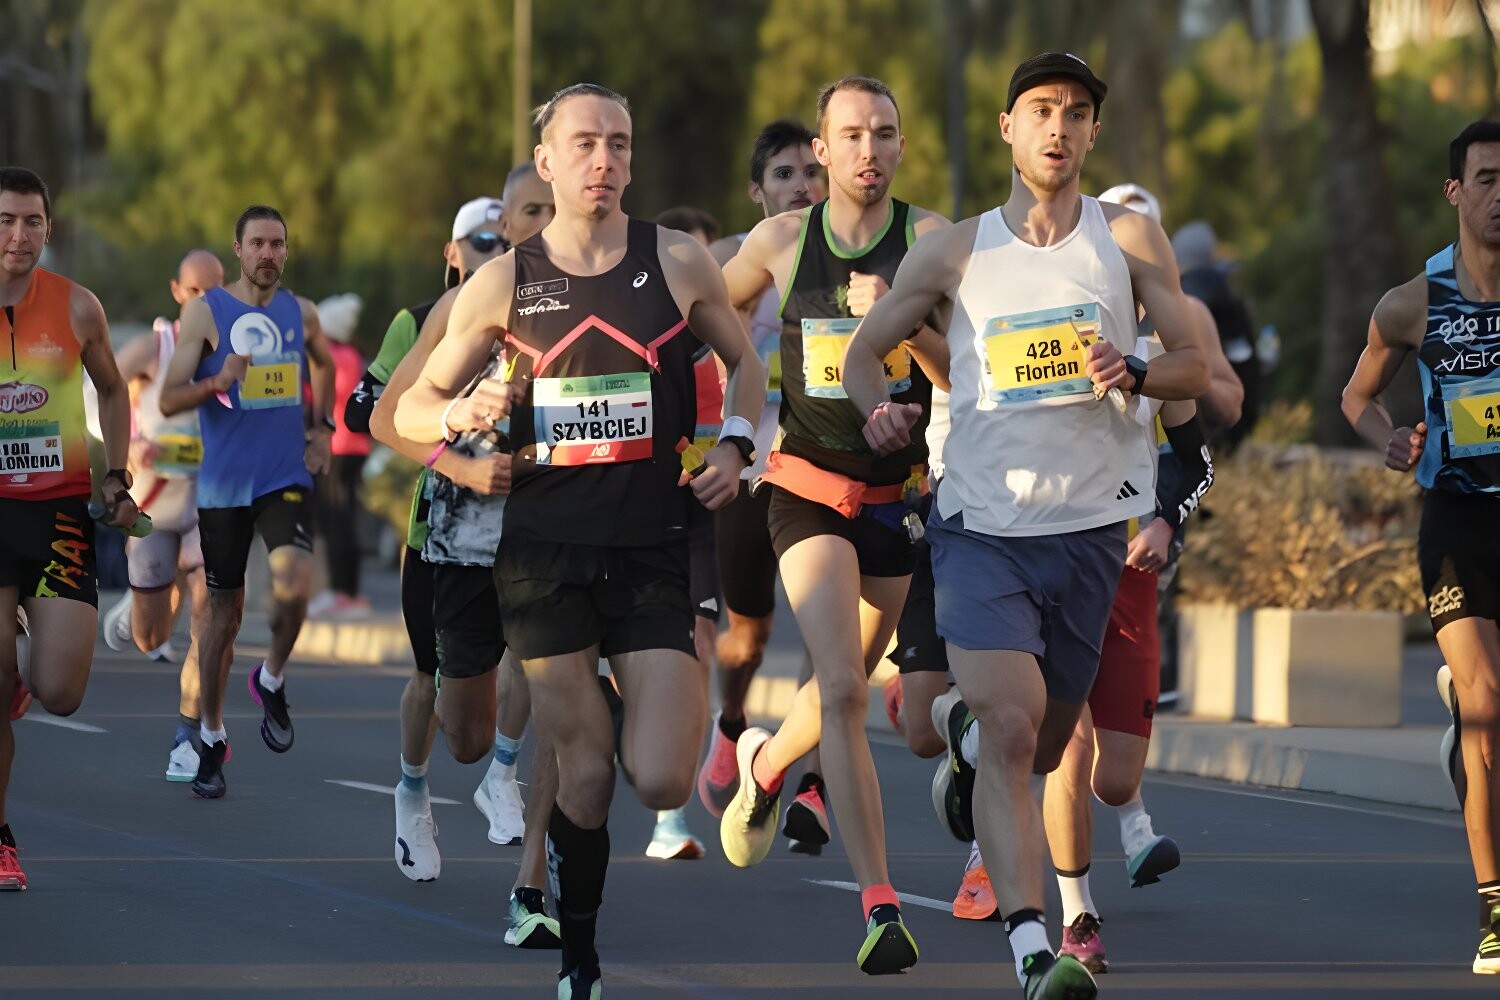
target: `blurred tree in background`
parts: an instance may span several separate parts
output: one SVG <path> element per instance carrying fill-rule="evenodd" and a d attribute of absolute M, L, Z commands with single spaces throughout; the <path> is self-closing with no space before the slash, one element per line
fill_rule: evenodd
<path fill-rule="evenodd" d="M 1413 272 L 1455 233 L 1452 211 L 1440 197 L 1448 141 L 1467 121 L 1500 108 L 1496 31 L 1500 0 L 1172 0 L 1135 4 L 1082 0 L 753 0 L 717 5 L 671 0 L 606 4 L 553 0 L 535 5 L 530 104 L 578 78 L 612 85 L 632 99 L 637 134 L 628 210 L 645 217 L 676 203 L 700 205 L 735 232 L 758 218 L 744 191 L 750 142 L 765 120 L 789 114 L 813 124 L 817 88 L 847 72 L 877 74 L 897 91 L 907 143 L 896 194 L 947 214 L 974 214 L 1005 199 L 1011 164 L 996 122 L 1015 63 L 1046 47 L 1078 52 L 1111 84 L 1099 142 L 1084 172 L 1086 192 L 1131 179 L 1161 196 L 1169 233 L 1195 218 L 1211 222 L 1259 321 L 1277 326 L 1284 347 L 1272 394 L 1315 401 L 1314 430 L 1322 440 L 1345 440 L 1335 398 L 1362 342 L 1374 294 Z M 144 319 L 171 306 L 164 283 L 184 250 L 201 243 L 228 257 L 234 217 L 250 202 L 271 202 L 288 213 L 294 249 L 287 282 L 312 297 L 352 289 L 367 298 L 363 339 L 373 341 L 390 312 L 439 290 L 442 246 L 457 204 L 480 193 L 497 194 L 510 163 L 512 31 L 510 4 L 491 0 L 420 4 L 368 0 L 11 0 L 0 6 L 0 79 L 8 99 L 0 160 L 35 165 L 58 191 L 58 233 L 49 262 L 91 284 L 115 319 Z"/>

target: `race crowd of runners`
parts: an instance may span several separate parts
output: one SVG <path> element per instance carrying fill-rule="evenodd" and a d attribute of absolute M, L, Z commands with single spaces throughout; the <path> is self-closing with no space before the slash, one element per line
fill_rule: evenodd
<path fill-rule="evenodd" d="M 618 771 L 658 819 L 649 857 L 703 857 L 681 809 L 696 790 L 733 866 L 759 865 L 780 833 L 806 854 L 830 842 L 832 811 L 861 895 L 859 971 L 902 973 L 920 957 L 887 869 L 882 790 L 866 734 L 869 676 L 887 655 L 900 671 L 884 692 L 887 712 L 913 754 L 935 760 L 931 807 L 954 839 L 955 918 L 1001 921 L 1027 1000 L 1093 997 L 1109 964 L 1090 887 L 1093 798 L 1114 809 L 1131 886 L 1153 885 L 1181 863 L 1177 844 L 1155 830 L 1140 791 L 1160 685 L 1158 597 L 1192 515 L 1212 485 L 1218 435 L 1239 423 L 1244 394 L 1209 307 L 1185 290 L 1155 195 L 1131 183 L 1083 196 L 1081 171 L 1098 135 L 1107 87 L 1077 56 L 1043 52 L 1016 67 L 998 123 L 1015 165 L 1007 201 L 961 222 L 891 196 L 905 149 L 897 94 L 874 77 L 846 76 L 816 94 L 814 125 L 776 120 L 756 137 L 746 180 L 764 220 L 727 238 L 708 214 L 683 207 L 647 223 L 620 208 L 634 164 L 627 98 L 595 83 L 564 87 L 537 111 L 535 158 L 508 171 L 500 194 L 463 200 L 452 221 L 443 294 L 398 312 L 353 393 L 339 393 L 317 306 L 283 287 L 290 226 L 274 206 L 252 205 L 233 224 L 234 273 L 209 250 L 189 251 L 169 287 L 182 311 L 113 353 L 101 303 L 85 287 L 37 266 L 53 222 L 46 183 L 24 167 L 0 167 L 0 704 L 0 890 L 28 888 L 4 804 L 15 748 L 12 722 L 31 708 L 67 716 L 82 703 L 98 630 L 95 525 L 128 532 L 129 594 L 103 618 L 106 642 L 161 654 L 183 599 L 192 612 L 166 778 L 209 800 L 228 794 L 230 747 L 224 714 L 254 535 L 269 550 L 270 651 L 247 680 L 270 752 L 294 749 L 287 669 L 313 589 L 311 502 L 337 426 L 365 433 L 420 464 L 400 578 L 413 667 L 400 701 L 393 860 L 407 879 L 438 879 L 442 862 L 426 779 L 438 732 L 458 762 L 489 761 L 473 795 L 494 843 L 522 845 L 505 942 L 560 951 L 559 998 L 600 998 L 604 981 L 594 939 L 611 850 L 607 822 Z M 1453 141 L 1445 196 L 1457 210 L 1458 238 L 1377 306 L 1342 408 L 1356 430 L 1424 488 L 1419 557 L 1454 723 L 1443 751 L 1463 810 L 1483 916 L 1474 972 L 1500 972 L 1500 782 L 1500 532 L 1485 526 L 1500 493 L 1500 122 L 1474 122 Z M 776 732 L 749 726 L 745 699 L 771 635 L 778 577 L 807 650 L 801 686 Z M 1397 429 L 1377 399 L 1410 351 L 1421 371 L 1425 420 Z M 97 393 L 105 471 L 90 471 L 83 403 L 85 372 Z M 1044 868 L 1051 861 L 1065 926 L 1046 927 Z M 525 797 L 515 775 L 528 725 L 535 745 Z"/>

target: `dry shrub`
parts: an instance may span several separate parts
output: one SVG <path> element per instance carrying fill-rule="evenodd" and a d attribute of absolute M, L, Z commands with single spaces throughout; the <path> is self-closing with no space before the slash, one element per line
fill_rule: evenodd
<path fill-rule="evenodd" d="M 1415 548 L 1420 499 L 1413 477 L 1390 472 L 1371 454 L 1324 452 L 1310 446 L 1270 444 L 1259 433 L 1230 460 L 1217 464 L 1215 485 L 1205 499 L 1203 511 L 1190 524 L 1180 570 L 1182 601 L 1228 604 L 1245 608 L 1268 607 L 1329 610 L 1393 610 L 1410 614 L 1423 606 Z M 1294 413 L 1283 430 L 1295 430 Z"/>

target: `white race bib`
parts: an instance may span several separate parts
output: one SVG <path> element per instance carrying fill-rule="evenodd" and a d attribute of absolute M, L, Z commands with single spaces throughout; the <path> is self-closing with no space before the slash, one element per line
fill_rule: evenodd
<path fill-rule="evenodd" d="M 571 466 L 637 461 L 653 457 L 651 374 L 645 371 L 610 375 L 536 378 L 532 384 L 537 465 Z"/>

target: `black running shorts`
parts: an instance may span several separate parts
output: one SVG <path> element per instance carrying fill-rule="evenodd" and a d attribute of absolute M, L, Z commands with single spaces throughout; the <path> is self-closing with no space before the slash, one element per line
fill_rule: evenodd
<path fill-rule="evenodd" d="M 690 553 L 687 539 L 641 548 L 606 547 L 548 541 L 503 533 L 494 570 L 505 639 L 520 659 L 531 660 L 577 652 L 597 646 L 601 656 L 669 648 L 695 657 L 694 618 L 690 593 Z"/>
<path fill-rule="evenodd" d="M 1453 621 L 1474 617 L 1500 621 L 1500 532 L 1495 529 L 1496 518 L 1500 516 L 1500 496 L 1485 494 L 1459 494 L 1434 489 L 1424 494 L 1418 539 L 1418 559 L 1434 634 Z"/>
<path fill-rule="evenodd" d="M 493 571 L 490 567 L 438 563 L 433 565 L 433 599 L 432 614 L 439 671 L 444 678 L 462 679 L 482 676 L 495 668 L 503 655 L 505 648 Z"/>
<path fill-rule="evenodd" d="M 856 549 L 861 576 L 898 577 L 912 574 L 915 563 L 914 547 L 899 519 L 906 511 L 902 503 L 866 505 L 855 518 L 848 518 L 827 506 L 804 498 L 778 486 L 762 485 L 761 489 L 774 490 L 769 505 L 768 520 L 769 532 L 778 560 L 797 543 L 809 538 L 830 535 L 845 539 Z"/>
<path fill-rule="evenodd" d="M 95 525 L 87 512 L 88 495 L 36 500 L 0 498 L 0 522 L 4 527 L 0 534 L 0 587 L 17 587 L 22 599 L 34 597 L 61 597 L 98 607 L 95 538 Z"/>
<path fill-rule="evenodd" d="M 433 565 L 422 558 L 420 549 L 407 547 L 401 570 L 401 599 L 403 618 L 412 648 L 417 671 L 430 676 L 435 676 L 439 668 L 434 621 Z"/>
<path fill-rule="evenodd" d="M 311 491 L 305 487 L 294 485 L 257 497 L 250 506 L 227 508 L 199 508 L 199 525 L 204 566 L 208 588 L 220 590 L 235 590 L 243 588 L 250 549 L 254 536 L 258 531 L 270 553 L 287 545 L 312 553 L 311 516 Z"/>
<path fill-rule="evenodd" d="M 887 658 L 899 668 L 900 673 L 932 672 L 947 673 L 949 669 L 946 644 L 937 631 L 935 607 L 935 592 L 930 549 L 924 538 L 915 544 L 915 565 L 906 600 L 896 631 L 896 646 Z"/>
<path fill-rule="evenodd" d="M 746 481 L 742 480 L 735 500 L 716 512 L 716 537 L 721 585 L 727 609 L 737 615 L 750 618 L 765 618 L 774 612 L 777 557 L 770 538 L 768 520 L 772 488 L 767 486 L 752 494 Z"/>

